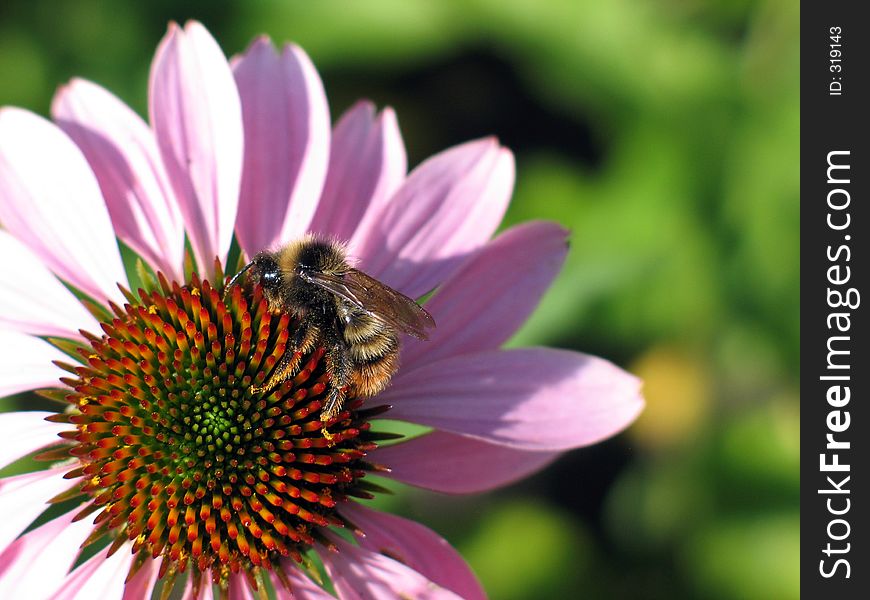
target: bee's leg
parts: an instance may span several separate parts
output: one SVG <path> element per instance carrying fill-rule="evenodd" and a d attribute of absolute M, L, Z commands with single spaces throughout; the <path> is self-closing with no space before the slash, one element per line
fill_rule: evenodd
<path fill-rule="evenodd" d="M 262 386 L 251 386 L 250 391 L 255 394 L 264 393 L 269 391 L 282 383 L 287 379 L 295 375 L 303 357 L 313 349 L 319 336 L 319 331 L 314 325 L 300 326 L 295 332 L 292 344 L 288 345 L 287 349 L 273 370 L 268 380 Z"/>
<path fill-rule="evenodd" d="M 343 342 L 339 342 L 332 345 L 326 356 L 326 366 L 331 378 L 326 400 L 321 411 L 320 420 L 326 422 L 336 417 L 340 412 L 343 406 L 347 387 L 350 382 L 352 371 L 352 363 L 348 352 Z"/>
<path fill-rule="evenodd" d="M 302 357 L 302 353 L 294 350 L 288 349 L 284 354 L 275 367 L 270 377 L 263 385 L 250 387 L 250 391 L 255 394 L 266 393 L 282 383 L 287 379 L 293 376 L 298 367 Z"/>

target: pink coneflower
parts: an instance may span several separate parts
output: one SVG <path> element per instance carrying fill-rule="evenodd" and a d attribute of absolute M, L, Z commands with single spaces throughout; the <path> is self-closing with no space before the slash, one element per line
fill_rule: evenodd
<path fill-rule="evenodd" d="M 507 206 L 513 185 L 513 157 L 492 138 L 470 142 L 437 154 L 406 175 L 406 157 L 394 113 L 361 101 L 331 126 L 322 85 L 307 56 L 295 45 L 278 52 L 263 38 L 229 63 L 204 27 L 190 22 L 183 30 L 171 25 L 156 54 L 150 78 L 150 126 L 105 89 L 79 79 L 60 89 L 52 105 L 54 124 L 22 109 L 6 108 L 0 118 L 0 396 L 34 390 L 58 403 L 57 413 L 29 411 L 0 414 L 0 467 L 38 450 L 50 468 L 0 480 L 0 598 L 148 598 L 155 588 L 184 587 L 184 598 L 251 598 L 272 588 L 279 598 L 343 598 L 482 598 L 485 594 L 462 558 L 431 529 L 357 503 L 380 489 L 365 476 L 372 473 L 448 494 L 487 491 L 535 471 L 569 449 L 597 442 L 628 426 L 642 408 L 638 380 L 601 358 L 547 348 L 498 349 L 527 317 L 559 270 L 566 252 L 566 230 L 545 221 L 523 224 L 492 238 Z M 438 324 L 427 342 L 404 338 L 400 369 L 385 392 L 365 400 L 351 398 L 335 422 L 320 423 L 319 411 L 329 377 L 321 349 L 311 353 L 299 375 L 264 395 L 250 392 L 282 355 L 294 327 L 286 316 L 269 314 L 259 292 L 235 289 L 223 301 L 224 274 L 239 267 L 226 261 L 234 236 L 246 257 L 311 231 L 345 241 L 361 269 L 412 298 L 436 290 L 426 305 Z M 371 427 L 389 408 L 388 417 L 428 426 L 431 431 L 412 439 L 383 445 L 390 435 Z M 132 292 L 117 240 L 129 248 L 127 267 L 143 284 Z M 35 523 L 50 502 L 68 511 Z"/>

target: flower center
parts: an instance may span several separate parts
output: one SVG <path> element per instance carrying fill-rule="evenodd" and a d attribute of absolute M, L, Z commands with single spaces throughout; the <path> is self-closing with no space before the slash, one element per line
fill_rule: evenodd
<path fill-rule="evenodd" d="M 215 582 L 225 586 L 229 572 L 244 572 L 254 581 L 260 568 L 280 570 L 279 561 L 286 556 L 304 563 L 303 554 L 316 542 L 331 544 L 324 535 L 326 527 L 348 525 L 339 513 L 341 502 L 351 495 L 370 497 L 363 475 L 374 468 L 362 459 L 376 445 L 367 420 L 386 407 L 359 410 L 361 401 L 349 397 L 341 414 L 329 424 L 319 421 L 329 379 L 322 347 L 303 357 L 298 374 L 266 393 L 254 393 L 251 388 L 263 383 L 283 355 L 297 324 L 287 315 L 271 315 L 258 287 L 249 297 L 236 285 L 224 299 L 209 283 L 194 276 L 188 285 L 171 284 L 161 277 L 157 291 L 142 291 L 122 308 L 112 305 L 115 317 L 102 323 L 103 336 L 86 335 L 91 347 L 78 349 L 83 365 L 61 365 L 75 376 L 61 380 L 73 389 L 64 395 L 71 409 L 50 419 L 76 426 L 61 436 L 75 444 L 69 451 L 79 462 L 65 477 L 82 479 L 75 491 L 86 495 L 87 505 L 76 518 L 97 512 L 91 542 L 108 535 L 114 552 L 128 540 L 133 541 L 134 571 L 149 557 L 163 557 L 159 575 L 183 573 L 191 565 L 195 583 L 210 568 Z"/>

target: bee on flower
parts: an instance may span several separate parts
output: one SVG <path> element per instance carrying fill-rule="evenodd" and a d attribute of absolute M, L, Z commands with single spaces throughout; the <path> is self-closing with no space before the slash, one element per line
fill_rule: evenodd
<path fill-rule="evenodd" d="M 183 587 L 183 598 L 251 598 L 273 588 L 279 598 L 483 598 L 486 594 L 459 554 L 431 529 L 358 502 L 379 493 L 372 474 L 446 493 L 472 493 L 505 485 L 546 465 L 564 451 L 601 440 L 625 428 L 643 408 L 638 380 L 603 359 L 564 350 L 499 348 L 529 315 L 557 273 L 567 252 L 566 231 L 554 223 L 532 221 L 494 235 L 510 199 L 514 177 L 513 155 L 490 137 L 440 152 L 409 172 L 394 111 L 358 102 L 331 127 L 323 86 L 307 55 L 294 45 L 277 49 L 263 37 L 229 62 L 202 24 L 172 25 L 158 48 L 151 69 L 147 123 L 99 84 L 77 79 L 57 91 L 50 121 L 17 107 L 0 109 L 0 397 L 33 390 L 56 404 L 56 410 L 0 413 L 0 467 L 36 451 L 46 468 L 0 480 L 0 598 L 145 598 Z M 283 260 L 282 248 L 303 239 L 341 241 L 340 269 L 308 262 L 297 245 L 293 260 Z M 395 442 L 371 425 L 384 416 L 429 427 L 424 435 Z M 117 241 L 134 253 L 139 284 L 133 290 Z M 273 283 L 291 278 L 308 296 L 291 296 Z M 30 527 L 52 505 L 65 511 Z M 228 260 L 235 239 L 242 259 Z"/>

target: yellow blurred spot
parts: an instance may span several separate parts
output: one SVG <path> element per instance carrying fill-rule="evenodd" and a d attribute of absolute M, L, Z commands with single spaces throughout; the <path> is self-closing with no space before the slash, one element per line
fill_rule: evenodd
<path fill-rule="evenodd" d="M 657 346 L 650 350 L 629 369 L 644 381 L 643 391 L 646 402 L 646 407 L 628 433 L 640 443 L 650 447 L 666 447 L 686 441 L 701 427 L 709 412 L 712 392 L 710 377 L 701 358 L 679 348 L 666 346 Z"/>

